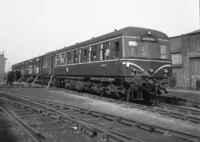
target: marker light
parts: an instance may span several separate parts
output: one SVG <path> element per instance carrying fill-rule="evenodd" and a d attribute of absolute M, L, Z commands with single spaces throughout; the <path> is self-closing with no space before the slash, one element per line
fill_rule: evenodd
<path fill-rule="evenodd" d="M 164 69 L 164 71 L 163 69 L 164 73 L 168 73 L 168 69 Z"/>
<path fill-rule="evenodd" d="M 148 31 L 147 34 L 150 35 L 151 35 L 151 31 Z"/>

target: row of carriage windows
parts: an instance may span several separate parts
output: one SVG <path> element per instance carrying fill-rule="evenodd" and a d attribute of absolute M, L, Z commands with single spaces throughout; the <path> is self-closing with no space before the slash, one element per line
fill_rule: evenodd
<path fill-rule="evenodd" d="M 55 58 L 55 64 L 58 65 L 64 64 L 79 63 L 90 62 L 102 60 L 107 60 L 115 58 L 118 58 L 120 53 L 120 42 L 118 41 L 114 42 L 112 42 L 112 48 L 111 46 L 111 42 L 106 42 L 88 47 L 78 49 L 70 51 L 57 54 Z M 48 64 L 47 62 L 46 64 Z"/>
<path fill-rule="evenodd" d="M 114 41 L 116 42 L 106 42 L 88 47 L 83 48 L 65 52 L 57 54 L 56 53 L 55 62 L 53 61 L 53 57 L 50 56 L 44 57 L 42 63 L 44 68 L 45 67 L 49 67 L 53 64 L 58 65 L 64 64 L 79 63 L 90 62 L 102 60 L 107 60 L 115 58 L 118 58 L 120 54 L 120 42 L 118 41 Z M 35 62 L 33 66 L 36 67 L 38 67 L 40 63 L 39 62 Z M 29 65 L 28 64 L 24 66 L 24 67 Z"/>

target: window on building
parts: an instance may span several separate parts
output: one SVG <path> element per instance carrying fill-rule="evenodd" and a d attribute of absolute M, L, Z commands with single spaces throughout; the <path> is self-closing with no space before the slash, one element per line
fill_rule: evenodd
<path fill-rule="evenodd" d="M 172 65 L 181 65 L 182 63 L 182 54 L 178 53 L 180 54 L 172 54 Z"/>
<path fill-rule="evenodd" d="M 97 46 L 95 45 L 91 47 L 91 50 L 90 61 L 97 61 Z"/>

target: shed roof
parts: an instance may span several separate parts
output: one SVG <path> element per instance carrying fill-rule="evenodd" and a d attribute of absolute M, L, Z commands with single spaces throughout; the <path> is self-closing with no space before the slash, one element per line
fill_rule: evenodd
<path fill-rule="evenodd" d="M 200 29 L 196 29 L 198 30 L 195 30 L 184 35 L 195 34 L 200 33 Z"/>
<path fill-rule="evenodd" d="M 170 37 L 169 36 L 170 39 L 175 38 L 176 38 L 186 35 L 191 35 L 200 33 L 200 29 L 196 29 L 198 30 L 195 30 L 191 32 L 186 33 L 181 35 Z"/>

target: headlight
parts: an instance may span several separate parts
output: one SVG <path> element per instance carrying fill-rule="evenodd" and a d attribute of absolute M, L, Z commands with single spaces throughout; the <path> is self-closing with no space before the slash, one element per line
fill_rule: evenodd
<path fill-rule="evenodd" d="M 154 70 L 151 68 L 148 69 L 150 73 L 153 73 Z"/>
<path fill-rule="evenodd" d="M 168 73 L 168 69 L 164 69 L 164 71 L 163 69 L 164 73 Z"/>

